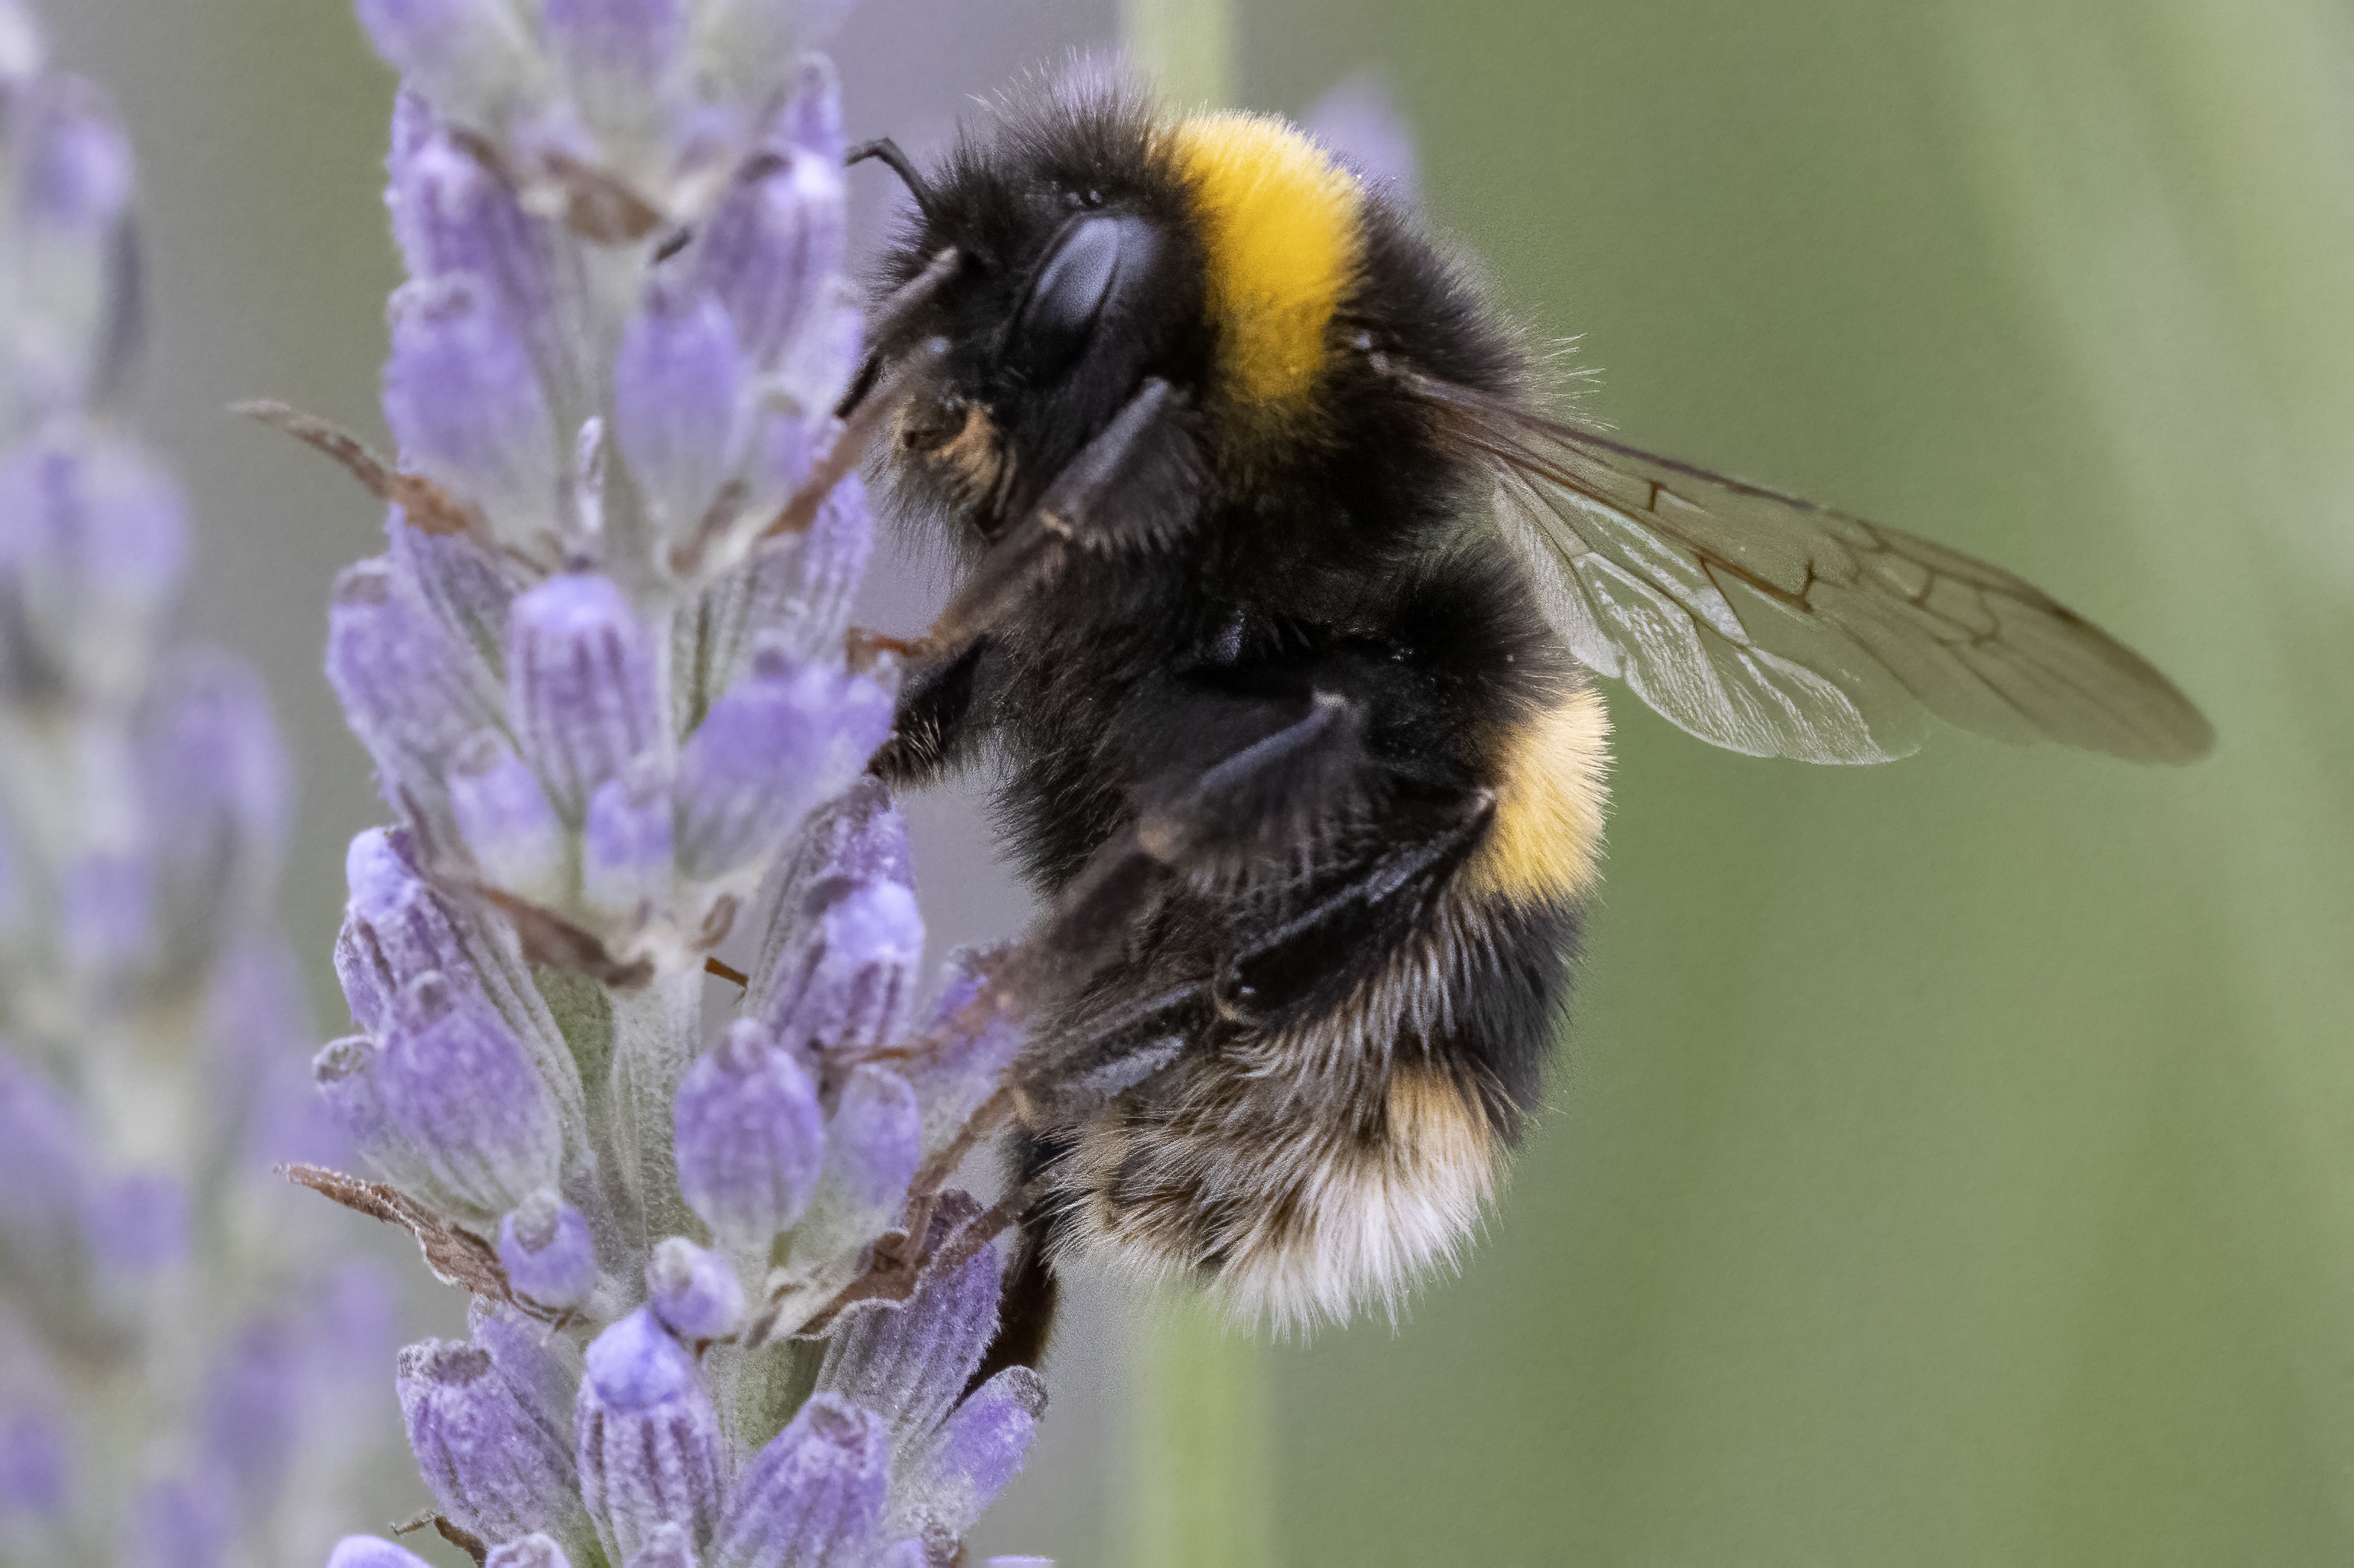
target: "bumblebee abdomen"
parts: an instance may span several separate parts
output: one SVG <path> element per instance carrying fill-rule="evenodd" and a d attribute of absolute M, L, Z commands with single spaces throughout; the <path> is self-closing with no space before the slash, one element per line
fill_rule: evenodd
<path fill-rule="evenodd" d="M 1258 1019 L 1225 1008 L 1168 1025 L 1189 1038 L 1170 1070 L 1066 1131 L 1068 1153 L 1055 1166 L 1061 1246 L 1100 1255 L 1131 1274 L 1200 1277 L 1235 1317 L 1286 1330 L 1344 1319 L 1369 1304 L 1391 1311 L 1414 1282 L 1456 1259 L 1496 1189 L 1503 1160 L 1537 1105 L 1542 1075 L 1563 1020 L 1583 898 L 1600 847 L 1607 725 L 1596 694 L 1570 683 L 1490 726 L 1482 763 L 1486 812 L 1479 833 L 1426 895 L 1376 899 L 1371 914 L 1328 903 L 1347 940 L 1308 945 L 1316 960 L 1352 979 L 1342 992 L 1311 989 L 1312 1005 Z M 1229 941 L 1248 945 L 1250 916 L 1232 906 Z"/>
<path fill-rule="evenodd" d="M 1196 1277 L 1235 1319 L 1286 1333 L 1345 1320 L 1369 1306 L 1394 1314 L 1408 1290 L 1437 1269 L 1455 1265 L 1497 1190 L 1504 1160 L 1535 1104 L 1540 1072 L 1561 1022 L 1579 912 L 1569 903 L 1521 904 L 1452 889 L 1433 918 L 1400 940 L 1347 1002 L 1278 1030 L 1210 1031 L 1152 1084 L 1066 1132 L 1068 1151 L 1055 1167 L 1057 1246 L 1144 1278 Z"/>

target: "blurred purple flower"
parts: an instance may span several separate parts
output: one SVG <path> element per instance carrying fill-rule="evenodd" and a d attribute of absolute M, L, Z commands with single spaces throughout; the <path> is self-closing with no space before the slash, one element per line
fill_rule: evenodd
<path fill-rule="evenodd" d="M 1307 132 L 1337 154 L 1346 165 L 1399 206 L 1410 208 L 1420 205 L 1419 162 L 1416 139 L 1398 110 L 1385 80 L 1378 72 L 1364 69 L 1347 78 L 1312 105 L 1302 123 Z"/>

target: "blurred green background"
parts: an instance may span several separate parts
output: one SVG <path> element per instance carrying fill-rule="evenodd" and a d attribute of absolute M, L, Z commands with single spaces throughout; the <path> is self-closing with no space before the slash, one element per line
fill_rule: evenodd
<path fill-rule="evenodd" d="M 1956 0 L 1950 4 L 1271 0 L 1234 16 L 1238 101 L 1296 113 L 1355 69 L 1380 69 L 1419 136 L 1430 215 L 1484 255 L 1500 298 L 1604 375 L 1585 407 L 1633 440 L 1922 531 L 2016 568 L 2145 650 L 2206 706 L 2222 737 L 2211 760 L 2175 773 L 1949 736 L 1910 762 L 1850 773 L 1715 754 L 1621 700 L 1617 812 L 1576 1018 L 1543 1122 L 1487 1240 L 1405 1322 L 1223 1354 L 1251 1396 L 1226 1400 L 1232 1493 L 1171 1489 L 1163 1448 L 1134 1440 L 1171 1393 L 1125 1351 L 1152 1310 L 1088 1293 L 1030 1472 L 984 1528 L 985 1550 L 1052 1552 L 1068 1566 L 1141 1562 L 1140 1525 L 1197 1531 L 1199 1564 L 2318 1564 L 2354 1557 L 2354 902 L 2347 782 L 2354 769 L 2354 10 L 2308 0 Z M 290 911 L 322 961 L 340 899 L 340 844 L 378 811 L 315 670 L 326 580 L 375 540 L 373 512 L 323 465 L 232 423 L 221 404 L 266 393 L 370 429 L 383 297 L 395 276 L 375 185 L 388 85 L 336 0 L 50 0 L 61 53 L 118 92 L 143 154 L 158 313 L 146 409 L 196 493 L 207 546 L 198 619 L 270 673 L 308 781 Z M 1116 38 L 1109 3 L 867 1 L 841 48 L 854 132 L 924 142 L 1025 63 Z M 918 807 L 927 903 L 943 943 L 1013 929 L 1022 917 L 968 800 Z M 938 579 L 913 561 L 875 590 L 874 619 L 913 625 Z"/>

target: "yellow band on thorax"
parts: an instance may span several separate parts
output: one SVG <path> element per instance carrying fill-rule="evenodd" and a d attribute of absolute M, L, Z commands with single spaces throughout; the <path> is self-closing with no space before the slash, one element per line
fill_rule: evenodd
<path fill-rule="evenodd" d="M 1298 129 L 1273 116 L 1222 111 L 1183 120 L 1172 132 L 1175 161 L 1192 185 L 1207 247 L 1207 304 L 1221 334 L 1219 377 L 1227 394 L 1249 404 L 1284 403 L 1306 397 L 1323 365 L 1330 321 L 1358 268 L 1360 183 Z"/>

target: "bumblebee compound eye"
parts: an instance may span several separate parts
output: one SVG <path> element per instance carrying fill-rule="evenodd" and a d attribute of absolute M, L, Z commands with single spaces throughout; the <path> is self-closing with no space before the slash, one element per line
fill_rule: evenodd
<path fill-rule="evenodd" d="M 1039 269 L 1013 318 L 1005 350 L 1006 366 L 1037 383 L 1057 378 L 1081 355 L 1123 281 L 1132 286 L 1143 279 L 1161 242 L 1153 224 L 1140 217 L 1096 215 L 1075 218 L 1063 228 Z"/>

